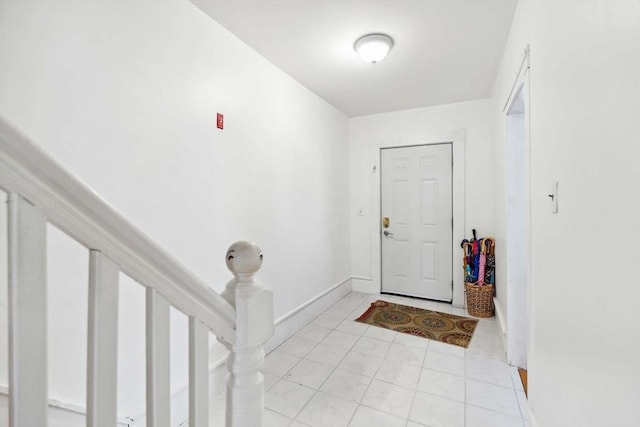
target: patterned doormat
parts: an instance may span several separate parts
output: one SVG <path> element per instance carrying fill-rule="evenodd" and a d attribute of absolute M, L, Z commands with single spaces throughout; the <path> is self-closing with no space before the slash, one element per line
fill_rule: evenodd
<path fill-rule="evenodd" d="M 355 321 L 376 326 L 447 343 L 467 348 L 470 342 L 477 324 L 478 320 L 440 312 L 378 300 L 372 303 L 369 309 Z"/>

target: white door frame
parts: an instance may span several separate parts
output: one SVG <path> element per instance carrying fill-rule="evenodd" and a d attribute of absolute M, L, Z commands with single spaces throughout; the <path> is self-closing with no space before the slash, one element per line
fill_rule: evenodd
<path fill-rule="evenodd" d="M 381 144 L 371 150 L 371 156 L 372 170 L 370 188 L 372 188 L 371 201 L 372 210 L 370 229 L 372 280 L 371 287 L 379 293 L 381 289 L 381 243 L 380 239 L 382 230 L 381 221 L 381 187 L 380 170 L 381 150 L 385 148 L 395 148 L 424 145 L 451 143 L 453 160 L 452 179 L 453 243 L 452 247 L 453 275 L 454 284 L 452 305 L 458 307 L 464 307 L 465 302 L 464 295 L 464 280 L 461 262 L 456 262 L 463 256 L 458 243 L 464 238 L 465 222 L 465 145 L 466 133 L 464 129 L 458 129 L 438 135 L 427 136 Z"/>
<path fill-rule="evenodd" d="M 512 259 L 509 253 L 509 232 L 509 226 L 507 225 L 506 259 L 507 301 L 506 313 L 499 313 L 507 318 L 506 333 L 506 354 L 507 362 L 518 367 L 528 367 L 529 356 L 532 348 L 532 268 L 531 198 L 530 155 L 530 138 L 529 71 L 530 67 L 529 56 L 529 48 L 527 45 L 519 72 L 503 109 L 505 120 L 507 126 L 509 112 L 520 94 L 524 94 L 524 136 L 523 141 L 525 186 L 527 193 L 525 201 L 526 216 L 525 223 L 526 227 L 523 246 L 525 250 L 526 263 L 524 271 L 525 285 L 523 290 L 513 279 L 514 270 L 520 267 Z M 508 186 L 506 190 L 507 204 L 507 223 L 514 220 L 510 218 L 509 199 L 510 194 Z M 506 137 L 506 145 L 514 143 L 507 128 Z M 523 329 L 527 339 L 523 339 Z M 505 179 L 511 178 L 507 174 Z M 506 155 L 504 160 L 509 161 Z"/>

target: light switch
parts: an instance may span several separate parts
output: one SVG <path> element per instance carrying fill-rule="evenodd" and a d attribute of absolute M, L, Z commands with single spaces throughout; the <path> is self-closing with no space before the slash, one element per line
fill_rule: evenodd
<path fill-rule="evenodd" d="M 550 195 L 548 194 L 550 206 L 550 212 L 554 214 L 558 214 L 558 182 L 556 181 L 557 182 L 553 182 Z"/>

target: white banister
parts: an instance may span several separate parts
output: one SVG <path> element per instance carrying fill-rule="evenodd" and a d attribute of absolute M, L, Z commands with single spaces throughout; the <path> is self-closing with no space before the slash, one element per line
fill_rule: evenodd
<path fill-rule="evenodd" d="M 87 427 L 112 427 L 116 425 L 117 419 L 117 383 L 118 305 L 119 271 L 117 265 L 99 251 L 91 250 L 90 255 L 89 278 L 87 369 Z"/>
<path fill-rule="evenodd" d="M 227 250 L 226 261 L 227 266 L 234 276 L 228 283 L 222 295 L 236 310 L 236 329 L 235 344 L 220 340 L 230 351 L 227 361 L 228 378 L 226 392 L 226 427 L 262 427 L 264 402 L 264 378 L 261 372 L 264 360 L 263 344 L 273 335 L 274 324 L 273 315 L 273 296 L 271 291 L 260 286 L 256 281 L 254 275 L 261 267 L 263 256 L 259 247 L 252 242 L 236 242 Z"/>
<path fill-rule="evenodd" d="M 147 427 L 170 427 L 170 321 L 170 305 L 166 298 L 150 287 L 146 289 L 146 370 L 147 374 L 146 387 L 147 411 L 146 415 Z"/>
<path fill-rule="evenodd" d="M 8 203 L 9 287 L 8 291 L 9 337 L 9 407 L 10 427 L 46 427 L 48 398 L 47 381 L 47 333 L 46 278 L 46 217 L 29 202 L 15 193 L 10 193 Z"/>
<path fill-rule="evenodd" d="M 202 323 L 191 316 L 189 319 L 189 427 L 205 427 L 209 425 L 209 351 L 208 331 Z"/>
<path fill-rule="evenodd" d="M 117 263 L 121 271 L 139 283 L 157 289 L 170 301 L 173 306 L 187 315 L 196 317 L 218 336 L 222 336 L 228 341 L 234 341 L 235 315 L 233 308 L 222 298 L 173 257 L 127 220 L 93 191 L 0 116 L 0 187 L 8 192 L 15 192 L 29 201 L 45 214 L 48 221 L 86 247 L 99 250 Z"/>
<path fill-rule="evenodd" d="M 9 236 L 9 401 L 10 427 L 47 427 L 47 359 L 46 226 L 49 222 L 90 250 L 87 349 L 87 427 L 112 427 L 117 423 L 118 331 L 119 274 L 125 274 L 146 288 L 146 427 L 169 427 L 171 421 L 170 358 L 170 309 L 174 307 L 189 316 L 189 421 L 191 427 L 206 427 L 209 422 L 209 330 L 229 349 L 227 390 L 226 423 L 227 427 L 261 427 L 264 403 L 264 379 L 261 372 L 264 360 L 263 345 L 273 333 L 273 294 L 257 283 L 254 276 L 262 264 L 262 253 L 254 243 L 236 242 L 227 251 L 226 264 L 234 275 L 221 295 L 216 293 L 36 145 L 0 116 L 0 189 L 9 194 L 8 224 Z"/>

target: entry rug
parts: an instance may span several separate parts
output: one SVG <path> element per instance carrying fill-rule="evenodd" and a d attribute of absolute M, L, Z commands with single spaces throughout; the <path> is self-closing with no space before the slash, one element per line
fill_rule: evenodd
<path fill-rule="evenodd" d="M 378 300 L 372 303 L 369 309 L 355 321 L 376 326 L 447 343 L 467 348 L 470 342 L 477 324 L 478 320 L 440 312 Z"/>

